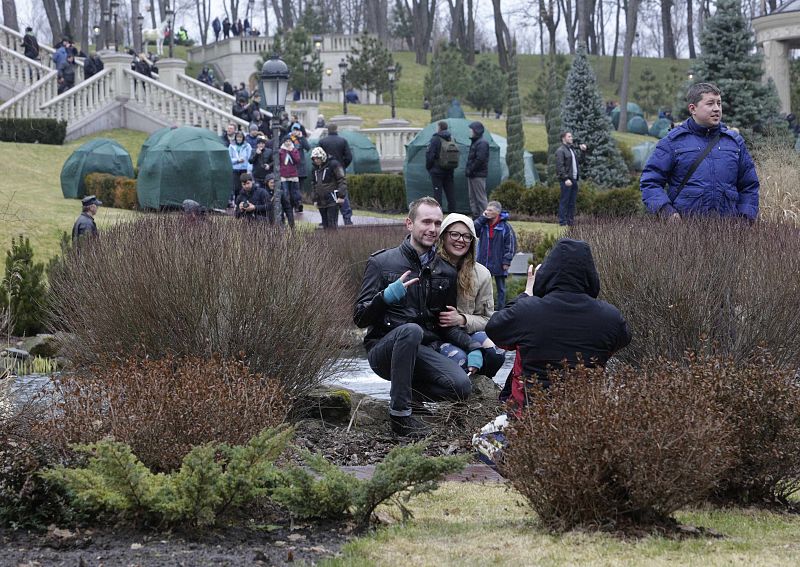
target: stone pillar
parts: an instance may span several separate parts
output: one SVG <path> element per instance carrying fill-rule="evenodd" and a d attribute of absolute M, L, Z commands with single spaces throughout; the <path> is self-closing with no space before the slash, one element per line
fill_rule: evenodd
<path fill-rule="evenodd" d="M 383 119 L 378 122 L 378 127 L 383 128 L 406 128 L 410 126 L 410 121 L 400 118 L 393 119 L 389 118 L 390 119 Z"/>
<path fill-rule="evenodd" d="M 130 68 L 132 58 L 129 54 L 110 51 L 104 51 L 99 54 L 104 64 L 104 69 L 113 70 L 114 75 L 113 82 L 113 89 L 115 98 L 122 102 L 126 101 L 131 97 L 130 88 L 130 79 L 124 75 L 123 71 Z"/>
<path fill-rule="evenodd" d="M 791 109 L 790 80 L 789 50 L 787 43 L 780 41 L 763 41 L 765 75 L 764 80 L 772 79 L 775 85 L 780 101 L 780 109 L 782 113 L 789 113 Z"/>
<path fill-rule="evenodd" d="M 184 74 L 187 64 L 185 60 L 174 58 L 165 58 L 159 60 L 157 64 L 158 69 L 159 81 L 165 85 L 177 90 L 180 90 L 177 78 L 179 74 Z"/>
<path fill-rule="evenodd" d="M 307 130 L 311 130 L 315 129 L 317 120 L 319 113 L 319 102 L 312 100 L 299 100 L 297 101 L 293 101 L 287 104 L 287 111 L 289 114 L 296 113 L 301 123 L 305 126 Z"/>
<path fill-rule="evenodd" d="M 359 116 L 349 115 L 338 115 L 331 118 L 326 122 L 329 124 L 333 123 L 337 124 L 340 130 L 347 130 L 356 131 L 360 130 L 363 124 L 363 119 Z"/>

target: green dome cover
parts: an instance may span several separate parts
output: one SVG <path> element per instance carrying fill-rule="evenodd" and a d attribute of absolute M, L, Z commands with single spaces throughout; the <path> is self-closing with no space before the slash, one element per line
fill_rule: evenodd
<path fill-rule="evenodd" d="M 454 98 L 448 108 L 447 118 L 454 118 L 465 119 L 466 117 L 462 107 L 458 99 Z"/>
<path fill-rule="evenodd" d="M 85 197 L 85 176 L 91 173 L 107 173 L 117 176 L 134 177 L 134 171 L 130 154 L 118 143 L 112 139 L 98 138 L 85 143 L 73 152 L 63 165 L 60 177 L 62 192 L 65 198 L 79 199 Z"/>
<path fill-rule="evenodd" d="M 632 116 L 628 121 L 628 132 L 641 135 L 648 135 L 648 126 L 646 121 L 643 117 L 639 116 Z"/>
<path fill-rule="evenodd" d="M 137 186 L 139 205 L 144 208 L 178 207 L 186 199 L 191 199 L 208 208 L 224 208 L 231 193 L 232 168 L 228 150 L 216 134 L 207 129 L 184 126 L 169 130 L 148 150 L 140 168 Z"/>
<path fill-rule="evenodd" d="M 666 118 L 659 118 L 652 124 L 649 130 L 649 135 L 660 139 L 664 137 L 669 131 L 671 125 L 671 121 Z"/>
<path fill-rule="evenodd" d="M 347 140 L 353 155 L 353 160 L 345 172 L 349 174 L 382 173 L 380 162 L 380 157 L 376 147 L 368 137 L 358 132 L 347 130 L 339 130 L 338 135 Z M 309 150 L 305 156 L 306 166 L 306 170 L 309 175 L 313 168 Z M 309 138 L 310 150 L 319 146 L 319 138 Z"/>
<path fill-rule="evenodd" d="M 403 169 L 407 203 L 424 196 L 432 196 L 433 190 L 430 177 L 425 166 L 425 154 L 432 135 L 437 131 L 437 123 L 432 123 L 427 126 L 413 139 L 406 146 L 406 157 Z M 471 141 L 469 137 L 470 133 L 469 124 L 473 121 L 465 119 L 447 119 L 449 130 L 460 151 L 459 165 L 454 174 L 454 182 L 456 197 L 455 211 L 469 213 L 470 211 L 465 173 L 465 167 Z M 500 182 L 502 171 L 500 160 L 500 147 L 494 140 L 487 128 L 482 136 L 489 142 L 490 152 L 488 168 L 489 173 L 486 186 L 488 195 Z M 443 207 L 446 212 L 449 208 L 443 203 Z"/>
<path fill-rule="evenodd" d="M 633 102 L 627 102 L 628 118 L 629 121 L 633 116 L 637 116 L 644 117 L 644 113 L 639 105 Z M 614 128 L 618 130 L 619 124 L 620 107 L 616 106 L 611 113 L 611 118 Z"/>
<path fill-rule="evenodd" d="M 531 187 L 540 181 L 534 163 L 533 156 L 529 151 L 525 150 L 523 154 L 525 182 L 525 187 Z M 502 172 L 501 181 L 506 180 L 509 176 L 509 169 L 506 161 L 507 149 L 507 139 L 497 134 L 492 134 L 493 138 L 500 147 L 500 163 Z"/>
<path fill-rule="evenodd" d="M 633 157 L 634 155 L 633 164 L 633 168 L 637 171 L 642 171 L 647 161 L 654 151 L 657 143 L 651 142 L 644 142 L 632 147 Z"/>
<path fill-rule="evenodd" d="M 147 151 L 159 141 L 161 137 L 176 127 L 166 127 L 158 130 L 153 133 L 146 139 L 141 148 L 137 160 L 137 168 L 141 168 L 143 162 Z"/>

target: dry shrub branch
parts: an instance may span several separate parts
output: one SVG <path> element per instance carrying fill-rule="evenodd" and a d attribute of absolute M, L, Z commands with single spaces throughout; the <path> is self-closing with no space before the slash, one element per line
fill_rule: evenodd
<path fill-rule="evenodd" d="M 633 332 L 633 342 L 617 356 L 624 361 L 638 364 L 647 359 L 681 360 L 684 352 L 702 349 L 704 336 L 717 346 L 717 351 L 742 362 L 757 353 L 760 345 L 767 346 L 779 366 L 800 367 L 800 272 L 800 231 L 787 224 L 748 223 L 710 219 L 686 219 L 674 225 L 649 218 L 631 218 L 617 223 L 589 221 L 574 228 L 570 235 L 590 242 L 602 283 L 601 297 L 621 309 Z"/>
<path fill-rule="evenodd" d="M 800 155 L 793 147 L 779 141 L 766 138 L 763 142 L 754 147 L 753 156 L 758 172 L 760 183 L 760 218 L 770 222 L 787 223 L 800 228 Z"/>

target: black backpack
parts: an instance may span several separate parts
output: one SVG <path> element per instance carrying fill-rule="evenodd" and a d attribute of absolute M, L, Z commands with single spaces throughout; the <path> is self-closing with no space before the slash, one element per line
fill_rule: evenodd
<path fill-rule="evenodd" d="M 452 140 L 446 140 L 442 139 L 437 159 L 437 164 L 441 169 L 450 170 L 456 169 L 458 167 L 460 154 L 457 144 Z"/>

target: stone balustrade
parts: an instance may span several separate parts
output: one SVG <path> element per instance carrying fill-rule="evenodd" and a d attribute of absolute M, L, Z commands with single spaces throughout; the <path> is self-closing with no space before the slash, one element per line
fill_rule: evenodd
<path fill-rule="evenodd" d="M 228 123 L 232 122 L 246 128 L 248 123 L 232 116 L 229 112 L 219 109 L 168 86 L 127 69 L 123 69 L 123 73 L 125 78 L 126 88 L 131 100 L 146 111 L 165 118 L 177 125 L 189 125 L 209 129 L 221 134 Z"/>
<path fill-rule="evenodd" d="M 184 74 L 178 74 L 176 89 L 208 105 L 224 111 L 230 113 L 235 100 L 233 96 L 226 93 L 207 84 L 192 78 Z"/>
<path fill-rule="evenodd" d="M 15 92 L 18 92 L 29 88 L 40 79 L 52 70 L 26 57 L 20 53 L 4 45 L 0 44 L 0 79 L 10 85 Z"/>
<path fill-rule="evenodd" d="M 7 27 L 0 24 L 0 45 L 18 53 L 24 57 L 24 53 L 23 42 L 24 34 Z M 45 67 L 51 69 L 55 68 L 53 57 L 55 50 L 53 47 L 39 42 L 40 49 L 38 62 Z M 83 67 L 84 65 L 82 58 L 75 58 L 76 66 L 76 83 L 84 79 Z M 32 60 L 25 58 L 29 61 L 33 61 Z"/>
<path fill-rule="evenodd" d="M 398 161 L 402 164 L 406 156 L 405 146 L 415 138 L 422 129 L 413 127 L 389 127 L 385 128 L 370 128 L 358 130 L 359 132 L 367 136 L 374 143 L 382 161 Z"/>
<path fill-rule="evenodd" d="M 47 117 L 72 123 L 85 118 L 114 102 L 115 97 L 113 76 L 115 71 L 111 69 L 104 70 L 69 90 L 57 96 L 50 101 L 42 105 L 40 109 Z"/>
<path fill-rule="evenodd" d="M 57 93 L 57 72 L 53 69 L 48 69 L 38 65 L 37 70 L 41 71 L 41 77 L 27 88 L 11 98 L 0 106 L 0 116 L 11 118 L 28 118 L 40 116 L 40 107 L 55 97 Z"/>

